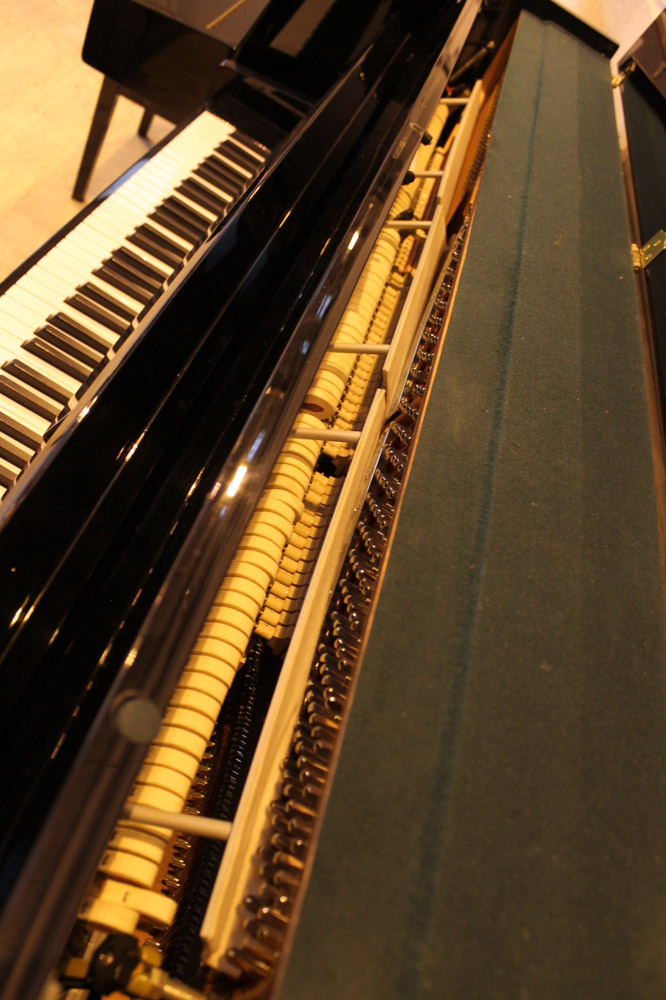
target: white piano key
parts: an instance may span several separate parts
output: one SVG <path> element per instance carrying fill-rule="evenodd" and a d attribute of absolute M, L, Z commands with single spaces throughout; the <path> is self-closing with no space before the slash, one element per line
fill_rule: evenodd
<path fill-rule="evenodd" d="M 144 220 L 147 209 L 130 203 L 118 192 L 112 205 L 93 213 L 84 220 L 80 228 L 84 231 L 90 231 L 94 233 L 102 233 L 105 240 L 110 234 L 119 234 L 125 236 Z M 156 200 L 161 200 L 158 194 Z"/>
<path fill-rule="evenodd" d="M 140 184 L 138 180 L 133 184 L 119 189 L 114 200 L 113 208 L 122 205 L 138 219 L 142 221 L 155 204 L 163 200 L 163 189 L 156 191 L 154 185 L 146 184 Z"/>
<path fill-rule="evenodd" d="M 59 277 L 51 273 L 44 268 L 37 265 L 31 269 L 17 282 L 17 286 L 33 292 L 37 298 L 42 298 L 47 304 L 51 304 L 62 301 L 70 294 L 73 286 L 71 275 L 68 281 L 63 277 Z"/>
<path fill-rule="evenodd" d="M 9 339 L 18 339 L 21 343 L 29 338 L 33 334 L 34 328 L 32 324 L 16 317 L 3 308 L 1 300 L 0 303 L 0 343 L 6 342 Z"/>
<path fill-rule="evenodd" d="M 98 229 L 84 223 L 79 227 L 62 242 L 63 249 L 80 259 L 86 266 L 87 270 L 93 267 L 113 250 L 115 245 L 109 238 Z M 117 238 L 112 234 L 113 241 Z"/>
<path fill-rule="evenodd" d="M 75 287 L 80 281 L 85 280 L 85 270 L 79 261 L 72 259 L 62 248 L 59 243 L 53 250 L 35 265 L 29 273 L 37 272 L 40 276 L 44 273 L 68 282 L 71 288 Z"/>
<path fill-rule="evenodd" d="M 71 283 L 71 290 L 87 279 L 92 269 L 89 263 L 83 263 L 80 258 L 76 256 L 76 248 L 70 246 L 58 245 L 54 254 L 50 256 L 49 260 L 43 262 L 43 268 L 53 274 L 69 274 Z M 97 262 L 94 266 L 98 266 Z"/>
<path fill-rule="evenodd" d="M 63 253 L 73 259 L 71 266 L 76 268 L 83 279 L 113 248 L 101 238 L 97 232 L 82 228 L 64 239 L 59 246 L 58 259 Z"/>
<path fill-rule="evenodd" d="M 20 321 L 23 325 L 26 332 L 25 336 L 28 336 L 43 323 L 42 314 L 39 310 L 27 307 L 21 303 L 16 301 L 14 289 L 10 288 L 0 300 L 0 329 L 2 329 L 4 321 L 10 324 L 12 319 Z"/>
<path fill-rule="evenodd" d="M 78 284 L 86 280 L 98 263 L 99 253 L 94 251 L 89 245 L 87 249 L 80 234 L 77 241 L 70 241 L 59 244 L 50 257 L 37 266 L 40 272 L 43 270 L 69 283 L 70 293 L 75 290 Z"/>
<path fill-rule="evenodd" d="M 37 283 L 26 275 L 11 289 L 22 296 L 19 300 L 28 305 L 32 304 L 32 308 L 39 311 L 42 316 L 46 317 L 49 313 L 53 311 L 53 303 L 59 303 L 62 297 L 54 291 Z"/>

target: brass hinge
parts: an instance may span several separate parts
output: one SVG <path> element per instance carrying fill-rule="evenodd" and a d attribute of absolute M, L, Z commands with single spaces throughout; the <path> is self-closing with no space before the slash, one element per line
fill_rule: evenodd
<path fill-rule="evenodd" d="M 622 72 L 612 77 L 612 87 L 615 88 L 622 85 L 628 77 L 634 72 L 636 65 L 633 59 L 625 68 Z"/>
<path fill-rule="evenodd" d="M 631 244 L 631 249 L 633 266 L 636 271 L 647 268 L 653 261 L 658 256 L 666 249 L 666 231 L 660 229 L 641 249 L 635 244 Z"/>

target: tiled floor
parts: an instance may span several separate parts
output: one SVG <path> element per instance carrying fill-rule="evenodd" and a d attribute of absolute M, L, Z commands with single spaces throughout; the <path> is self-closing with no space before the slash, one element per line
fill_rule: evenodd
<path fill-rule="evenodd" d="M 101 75 L 83 63 L 80 55 L 92 3 L 88 0 L 0 0 L 0 124 L 2 128 L 2 151 L 0 159 L 0 281 L 82 207 L 70 195 L 101 82 Z M 568 0 L 563 4 L 627 47 L 666 5 L 666 0 Z M 150 143 L 136 136 L 141 110 L 128 101 L 120 100 L 87 195 L 93 197 L 141 155 Z M 170 129 L 167 123 L 157 120 L 151 128 L 150 138 L 158 140 Z"/>

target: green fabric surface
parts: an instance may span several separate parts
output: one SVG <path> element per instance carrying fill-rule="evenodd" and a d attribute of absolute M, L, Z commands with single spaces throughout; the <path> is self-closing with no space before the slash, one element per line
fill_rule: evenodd
<path fill-rule="evenodd" d="M 560 30 L 523 13 L 505 79 L 459 291 L 409 481 L 297 930 L 279 995 L 284 1000 L 409 1000 L 437 996 L 453 1000 L 645 1000 L 666 996 L 666 803 L 664 606 L 642 357 L 607 61 Z"/>

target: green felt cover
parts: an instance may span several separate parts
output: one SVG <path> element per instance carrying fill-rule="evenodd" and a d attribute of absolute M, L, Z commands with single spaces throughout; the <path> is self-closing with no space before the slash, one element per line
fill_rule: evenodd
<path fill-rule="evenodd" d="M 657 523 L 641 350 L 608 62 L 562 31 L 523 13 L 505 79 L 459 291 L 407 489 L 299 924 L 279 994 L 282 1000 L 412 1000 L 434 996 L 455 1000 L 647 1000 L 666 997 L 666 708 L 664 612 Z"/>

